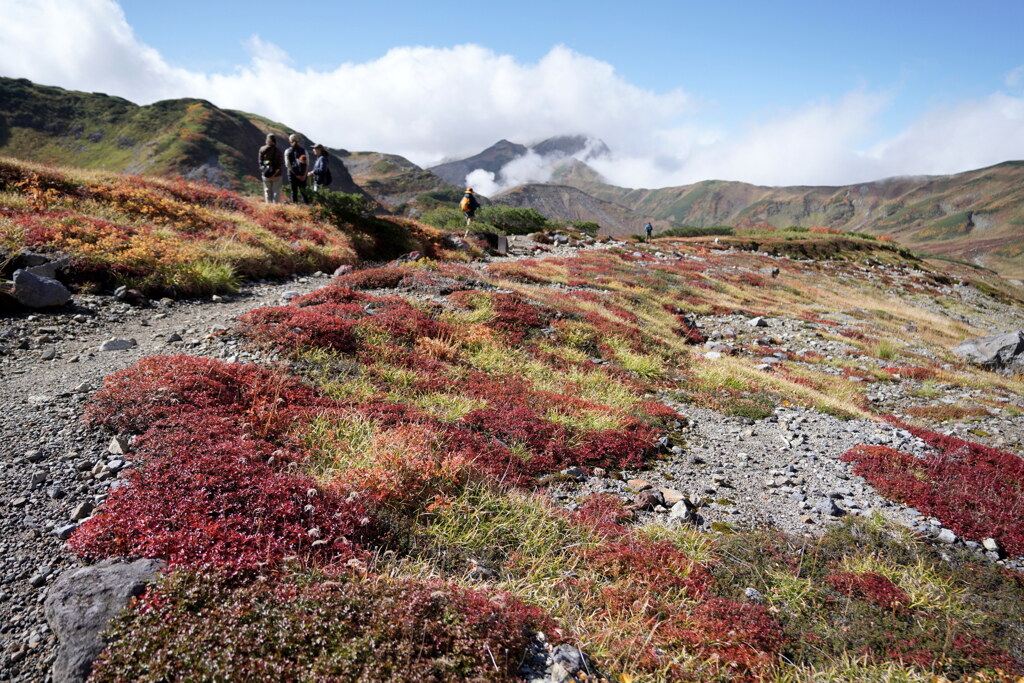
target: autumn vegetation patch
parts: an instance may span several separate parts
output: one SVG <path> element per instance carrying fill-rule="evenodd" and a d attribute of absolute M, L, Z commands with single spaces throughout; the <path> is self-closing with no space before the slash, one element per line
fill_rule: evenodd
<path fill-rule="evenodd" d="M 753 275 L 769 261 L 759 255 L 690 250 L 679 260 L 656 259 L 639 247 L 563 259 L 490 264 L 481 271 L 434 261 L 355 271 L 310 294 L 244 315 L 238 330 L 254 349 L 275 351 L 287 365 L 271 368 L 177 356 L 148 358 L 109 378 L 87 408 L 92 424 L 136 436 L 131 472 L 71 541 L 72 549 L 88 558 L 128 555 L 166 558 L 175 570 L 118 622 L 96 680 L 161 680 L 184 670 L 203 676 L 345 680 L 514 680 L 533 631 L 583 647 L 611 681 L 854 679 L 882 670 L 906 677 L 1021 674 L 1019 633 L 1009 626 L 1024 620 L 1024 587 L 1019 579 L 956 554 L 945 559 L 920 540 L 876 518 L 844 520 L 815 541 L 762 531 L 710 536 L 688 525 L 638 525 L 637 513 L 611 494 L 556 503 L 547 485 L 599 466 L 611 472 L 650 465 L 665 446 L 658 438 L 683 427 L 687 403 L 754 420 L 771 416 L 778 405 L 803 405 L 844 417 L 871 415 L 864 384 L 912 382 L 923 392 L 939 375 L 918 357 L 866 342 L 888 337 L 867 313 L 840 336 L 858 359 L 781 352 L 771 373 L 756 367 L 763 356 L 778 352 L 770 340 L 734 345 L 734 354 L 705 355 L 702 315 L 783 315 L 837 328 L 789 279 L 809 288 L 822 277 L 815 264 L 791 263 L 783 279 Z M 878 489 L 939 519 L 967 538 L 995 537 L 1007 553 L 1023 553 L 1020 459 L 1014 455 L 896 422 L 928 442 L 933 452 L 921 459 L 880 446 L 858 446 L 844 456 Z M 416 300 L 394 296 L 397 289 L 430 293 Z M 908 323 L 886 310 L 884 325 Z M 828 296 L 855 298 L 854 285 Z"/>
<path fill-rule="evenodd" d="M 893 423 L 913 433 L 931 446 L 932 451 L 923 457 L 916 457 L 885 446 L 858 446 L 844 454 L 843 459 L 854 463 L 854 473 L 864 477 L 888 497 L 915 507 L 925 514 L 935 516 L 958 534 L 978 542 L 988 537 L 995 538 L 1008 553 L 1018 556 L 1024 552 L 1024 460 L 1016 455 L 917 427 L 892 419 Z"/>
<path fill-rule="evenodd" d="M 317 213 L 301 205 L 268 205 L 225 190 L 177 179 L 173 180 L 67 170 L 0 159 L 0 249 L 13 253 L 22 248 L 72 259 L 66 277 L 69 283 L 87 288 L 112 288 L 123 284 L 151 295 L 193 296 L 235 290 L 243 278 L 279 277 L 318 271 L 332 272 L 339 265 L 363 258 L 392 258 L 398 253 L 415 250 L 434 254 L 440 234 L 412 222 L 372 218 L 377 234 L 367 245 L 357 220 L 348 221 Z"/>

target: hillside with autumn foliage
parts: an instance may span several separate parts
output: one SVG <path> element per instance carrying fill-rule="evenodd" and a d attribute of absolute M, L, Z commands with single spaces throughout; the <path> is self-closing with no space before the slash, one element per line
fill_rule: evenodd
<path fill-rule="evenodd" d="M 511 237 L 506 255 L 484 240 L 351 211 L 353 199 L 313 206 L 272 206 L 189 182 L 86 173 L 5 161 L 0 164 L 0 246 L 9 257 L 24 249 L 70 260 L 65 283 L 100 309 L 116 284 L 184 298 L 245 287 L 249 281 L 351 266 L 307 292 L 244 312 L 202 343 L 141 354 L 88 391 L 74 411 L 88 430 L 125 450 L 117 469 L 88 471 L 99 504 L 62 531 L 79 563 L 159 559 L 160 577 L 114 619 L 89 680 L 293 680 L 439 681 L 1010 680 L 1024 674 L 1024 427 L 1024 381 L 1015 369 L 980 367 L 953 351 L 963 340 L 1024 326 L 1024 291 L 988 271 L 957 263 L 924 261 L 894 242 L 836 230 L 781 230 L 762 225 L 721 236 L 615 241 L 563 229 Z M 32 367 L 39 324 L 54 338 L 86 311 L 68 307 L 12 314 L 11 340 L 24 332 L 25 348 L 5 347 L 0 363 L 20 373 Z M 158 309 L 166 315 L 177 303 L 123 305 L 121 327 Z"/>

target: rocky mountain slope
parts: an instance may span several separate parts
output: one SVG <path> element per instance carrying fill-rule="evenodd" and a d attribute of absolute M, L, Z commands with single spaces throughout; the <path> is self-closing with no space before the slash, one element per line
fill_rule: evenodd
<path fill-rule="evenodd" d="M 636 214 L 615 202 L 599 199 L 583 191 L 568 185 L 544 184 L 525 184 L 497 195 L 492 199 L 495 203 L 534 209 L 545 216 L 561 220 L 594 222 L 601 226 L 600 234 L 609 235 L 627 235 L 641 232 L 643 224 L 638 222 Z"/>
<path fill-rule="evenodd" d="M 819 226 L 895 237 L 900 243 L 921 251 L 970 261 L 1020 280 L 1024 273 L 1024 162 L 1008 162 L 988 168 L 947 176 L 895 178 L 841 187 L 766 187 L 712 180 L 686 186 L 655 189 L 630 189 L 609 185 L 573 154 L 607 155 L 606 146 L 581 136 L 559 136 L 529 147 L 503 140 L 475 156 L 423 170 L 402 157 L 374 152 L 351 153 L 335 149 L 334 189 L 349 192 L 365 191 L 388 205 L 416 212 L 415 199 L 425 193 L 450 202 L 470 171 L 480 168 L 500 176 L 502 167 L 532 151 L 555 165 L 550 189 L 539 183 L 507 198 L 510 204 L 534 208 L 557 220 L 579 220 L 581 216 L 605 216 L 604 234 L 629 235 L 650 220 L 660 229 L 676 226 Z M 173 100 L 140 107 L 120 98 L 37 85 L 23 79 L 0 78 L 0 153 L 22 159 L 134 173 L 184 176 L 252 192 L 259 191 L 252 158 L 266 132 L 275 132 L 284 139 L 291 129 L 253 114 L 223 110 L 204 100 Z M 359 170 L 352 179 L 343 163 L 352 163 Z M 586 193 L 568 197 L 565 185 Z"/>
<path fill-rule="evenodd" d="M 448 197 L 452 203 L 457 202 L 463 191 L 463 186 L 451 184 L 429 170 L 423 169 L 401 156 L 374 152 L 342 152 L 340 158 L 349 170 L 356 184 L 377 200 L 396 207 L 412 202 L 422 195 L 438 194 Z"/>
<path fill-rule="evenodd" d="M 984 169 L 947 176 L 895 178 L 843 187 L 765 187 L 736 182 L 706 181 L 686 186 L 655 189 L 627 189 L 605 184 L 588 166 L 578 162 L 565 166 L 554 180 L 624 207 L 638 216 L 638 220 L 659 219 L 675 225 L 703 227 L 766 224 L 778 227 L 819 226 L 891 236 L 910 248 L 968 260 L 1018 279 L 1024 277 L 1024 162 L 1008 162 Z"/>
<path fill-rule="evenodd" d="M 259 184 L 256 154 L 267 133 L 275 133 L 282 149 L 293 130 L 284 125 L 253 114 L 222 109 L 202 99 L 167 100 L 144 106 L 100 93 L 86 93 L 39 85 L 24 79 L 0 78 L 0 155 L 32 161 L 125 173 L 180 177 L 208 182 L 220 187 L 257 192 Z M 333 189 L 347 192 L 359 191 L 341 162 L 332 164 Z M 329 150 L 337 160 L 343 151 Z"/>

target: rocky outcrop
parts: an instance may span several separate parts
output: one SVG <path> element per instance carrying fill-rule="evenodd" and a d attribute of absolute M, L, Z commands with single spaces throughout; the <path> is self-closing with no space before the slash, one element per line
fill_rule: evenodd
<path fill-rule="evenodd" d="M 28 270 L 24 269 L 14 272 L 14 296 L 21 305 L 31 308 L 40 308 L 63 305 L 71 301 L 71 292 L 61 283 L 55 279 L 34 274 Z"/>
<path fill-rule="evenodd" d="M 1007 370 L 1013 372 L 1024 372 L 1024 332 L 1018 331 L 1009 333 L 994 335 L 967 340 L 952 349 L 954 353 L 984 367 L 995 370 Z"/>
<path fill-rule="evenodd" d="M 70 571 L 60 576 L 50 589 L 45 602 L 45 617 L 60 641 L 51 675 L 54 683 L 86 681 L 93 662 L 105 646 L 102 633 L 111 619 L 126 606 L 130 599 L 141 594 L 148 583 L 153 581 L 164 565 L 163 561 L 142 559 L 130 563 L 105 561 L 97 565 Z"/>

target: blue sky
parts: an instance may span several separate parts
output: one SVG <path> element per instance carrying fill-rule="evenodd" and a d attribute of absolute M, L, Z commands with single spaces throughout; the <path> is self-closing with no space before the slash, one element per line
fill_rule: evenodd
<path fill-rule="evenodd" d="M 0 74 L 71 88 L 109 92 L 142 103 L 169 97 L 194 96 L 277 119 L 333 146 L 399 153 L 422 165 L 474 153 L 503 137 L 527 144 L 558 133 L 586 133 L 606 140 L 615 155 L 598 169 L 616 184 L 647 187 L 688 182 L 714 177 L 768 184 L 841 184 L 905 174 L 950 173 L 1024 156 L 1024 2 L 928 0 L 833 2 L 575 2 L 456 3 L 447 1 L 301 4 L 285 10 L 281 3 L 124 0 L 2 0 Z"/>

